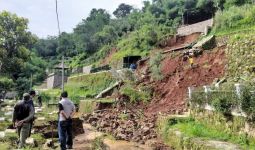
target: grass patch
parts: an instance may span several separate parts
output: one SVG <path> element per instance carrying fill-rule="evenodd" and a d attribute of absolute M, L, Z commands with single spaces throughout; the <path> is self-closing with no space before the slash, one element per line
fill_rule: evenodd
<path fill-rule="evenodd" d="M 33 137 L 34 139 L 35 140 L 37 145 L 39 146 L 43 145 L 46 141 L 46 140 L 43 136 L 43 135 L 39 133 L 40 134 L 35 134 L 31 135 L 32 139 Z"/>
<path fill-rule="evenodd" d="M 92 143 L 92 149 L 95 150 L 106 150 L 106 147 L 103 142 L 103 137 L 97 137 Z"/>
<path fill-rule="evenodd" d="M 189 118 L 183 119 L 170 118 L 161 120 L 158 126 L 159 131 L 163 138 L 166 143 L 168 143 L 168 140 L 171 139 L 171 134 L 169 134 L 170 132 L 171 131 L 176 129 L 180 131 L 186 136 L 190 138 L 199 138 L 205 140 L 217 140 L 221 141 L 230 142 L 239 145 L 243 148 L 246 149 L 255 149 L 255 143 L 253 138 L 246 137 L 248 136 L 244 134 L 235 134 L 231 132 L 222 130 L 218 130 L 212 126 L 208 126 L 200 122 L 198 122 L 193 119 Z"/>
<path fill-rule="evenodd" d="M 254 19 L 255 13 L 255 6 L 253 5 L 247 5 L 249 4 L 245 5 L 240 7 L 234 6 L 224 10 L 225 11 L 218 11 L 215 16 L 215 21 L 214 32 L 215 30 L 218 35 L 221 35 L 229 33 L 235 31 L 245 30 L 250 28 L 254 28 L 255 22 L 255 17 Z"/>
<path fill-rule="evenodd" d="M 82 113 L 92 113 L 95 107 L 96 107 L 96 103 L 113 103 L 116 101 L 113 99 L 101 99 L 97 100 L 93 99 L 87 99 L 85 100 L 81 100 L 79 104 L 79 112 Z"/>
<path fill-rule="evenodd" d="M 141 87 L 139 90 L 135 88 L 132 84 L 128 83 L 126 85 L 121 88 L 120 92 L 121 94 L 126 96 L 130 98 L 129 99 L 131 103 L 141 102 L 148 103 L 151 98 L 151 90 L 146 88 L 142 89 Z"/>
<path fill-rule="evenodd" d="M 95 103 L 93 101 L 89 100 L 82 100 L 81 102 L 80 100 L 79 107 L 79 112 L 82 113 L 92 113 L 95 107 Z"/>
<path fill-rule="evenodd" d="M 1 150 L 7 150 L 11 149 L 11 146 L 10 148 L 9 143 L 0 143 L 0 146 Z"/>

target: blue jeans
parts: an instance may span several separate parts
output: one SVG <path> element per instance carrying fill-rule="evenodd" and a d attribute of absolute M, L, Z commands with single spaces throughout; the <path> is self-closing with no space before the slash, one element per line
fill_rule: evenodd
<path fill-rule="evenodd" d="M 58 132 L 60 144 L 61 150 L 66 150 L 66 146 L 71 147 L 73 146 L 72 133 L 72 121 L 70 118 L 69 120 L 63 121 L 59 121 L 58 124 Z"/>

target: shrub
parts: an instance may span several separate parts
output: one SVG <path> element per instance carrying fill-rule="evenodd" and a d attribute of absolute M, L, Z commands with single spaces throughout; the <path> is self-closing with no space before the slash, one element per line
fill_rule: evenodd
<path fill-rule="evenodd" d="M 151 75 L 154 80 L 161 80 L 163 77 L 161 70 L 161 62 L 163 58 L 161 53 L 157 52 L 159 53 L 157 53 L 150 58 L 150 62 L 149 63 L 150 67 Z"/>
<path fill-rule="evenodd" d="M 206 104 L 207 103 L 206 99 L 206 95 L 205 95 L 204 91 L 199 90 L 197 91 L 193 91 L 191 95 L 191 107 L 196 107 L 197 105 L 201 107 L 202 106 Z"/>
<path fill-rule="evenodd" d="M 121 94 L 129 97 L 130 102 L 135 103 L 141 101 L 145 102 L 145 103 L 149 101 L 151 98 L 151 96 L 149 92 L 148 91 L 144 91 L 140 90 L 139 91 L 132 86 L 132 85 L 129 84 L 125 86 L 120 90 Z"/>
<path fill-rule="evenodd" d="M 48 93 L 42 92 L 40 95 L 42 99 L 42 102 L 50 103 L 49 102 L 51 99 L 51 97 Z"/>
<path fill-rule="evenodd" d="M 225 10 L 221 12 L 222 11 L 218 11 L 215 16 L 215 28 L 217 31 L 233 29 L 234 28 L 241 28 L 245 26 L 248 26 L 255 25 L 255 6 L 251 5 L 243 5 L 245 6 L 237 7 L 235 6 Z"/>
<path fill-rule="evenodd" d="M 237 82 L 241 80 L 246 81 L 244 80 L 250 81 L 255 77 L 255 73 L 253 69 L 254 67 L 255 61 L 254 44 L 255 46 L 254 32 L 250 31 L 249 33 L 242 33 L 236 34 L 230 38 L 230 40 L 228 43 L 226 51 L 226 55 L 228 59 L 228 64 L 227 73 L 229 77 L 230 78 Z"/>
<path fill-rule="evenodd" d="M 246 87 L 245 87 L 242 92 L 241 97 L 241 108 L 247 115 L 247 119 L 250 121 L 255 121 L 255 95 L 254 91 L 253 93 L 251 92 L 252 88 Z"/>
<path fill-rule="evenodd" d="M 232 113 L 231 112 L 231 109 L 233 105 L 233 102 L 231 101 L 232 99 L 226 95 L 224 93 L 223 95 L 219 95 L 213 99 L 212 104 L 214 106 L 215 110 L 225 115 L 228 114 Z"/>

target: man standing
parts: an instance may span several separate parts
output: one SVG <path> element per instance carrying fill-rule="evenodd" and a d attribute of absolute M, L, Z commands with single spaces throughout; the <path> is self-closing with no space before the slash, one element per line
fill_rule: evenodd
<path fill-rule="evenodd" d="M 14 107 L 13 118 L 12 117 L 13 126 L 17 128 L 18 133 L 19 137 L 19 142 L 18 149 L 23 148 L 26 140 L 29 136 L 31 127 L 31 121 L 34 117 L 34 109 L 29 102 L 30 98 L 30 95 L 27 93 L 26 92 L 23 96 L 23 100 L 15 105 Z"/>
<path fill-rule="evenodd" d="M 40 95 L 38 97 L 38 104 L 41 109 L 42 106 L 42 99 Z"/>
<path fill-rule="evenodd" d="M 29 93 L 30 97 L 30 100 L 28 102 L 33 108 L 34 112 L 35 111 L 33 99 L 36 95 L 36 92 L 33 90 L 32 89 Z M 32 131 L 33 123 L 35 119 L 35 117 L 33 117 L 33 118 L 30 123 L 31 123 L 30 127 L 29 136 L 30 137 Z"/>
<path fill-rule="evenodd" d="M 36 92 L 33 90 L 32 90 L 28 93 L 30 94 L 30 98 L 29 102 L 34 108 L 34 104 L 33 99 L 36 95 Z"/>
<path fill-rule="evenodd" d="M 59 138 L 61 149 L 61 150 L 72 149 L 73 144 L 72 135 L 72 118 L 75 112 L 75 107 L 72 101 L 68 99 L 68 94 L 67 92 L 63 92 L 61 95 L 61 100 L 59 103 L 59 115 L 58 130 Z"/>

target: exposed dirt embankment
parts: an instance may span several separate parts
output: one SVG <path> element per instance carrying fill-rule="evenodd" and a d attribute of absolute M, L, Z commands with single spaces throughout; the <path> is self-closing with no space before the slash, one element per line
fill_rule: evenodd
<path fill-rule="evenodd" d="M 202 55 L 194 59 L 194 64 L 195 64 L 193 68 L 190 67 L 188 62 L 183 60 L 182 56 L 178 56 L 174 58 L 169 57 L 165 57 L 162 63 L 162 72 L 164 76 L 164 80 L 151 82 L 149 80 L 143 82 L 143 84 L 149 84 L 153 86 L 154 90 L 154 96 L 152 101 L 145 110 L 145 114 L 149 115 L 159 113 L 157 112 L 168 113 L 178 113 L 182 112 L 186 109 L 185 104 L 185 99 L 187 95 L 187 91 L 188 87 L 192 87 L 201 86 L 205 85 L 210 84 L 217 78 L 223 77 L 225 70 L 226 59 L 225 56 L 224 47 L 219 48 L 215 48 L 214 50 L 206 52 Z"/>
<path fill-rule="evenodd" d="M 34 132 L 37 133 L 41 133 L 46 139 L 48 138 L 55 137 L 53 138 L 58 138 L 58 134 L 57 127 L 58 121 L 49 121 L 51 122 L 47 122 L 39 126 L 34 126 Z M 76 136 L 85 132 L 84 131 L 82 124 L 83 124 L 83 121 L 78 118 L 74 118 L 73 121 L 73 135 Z"/>

